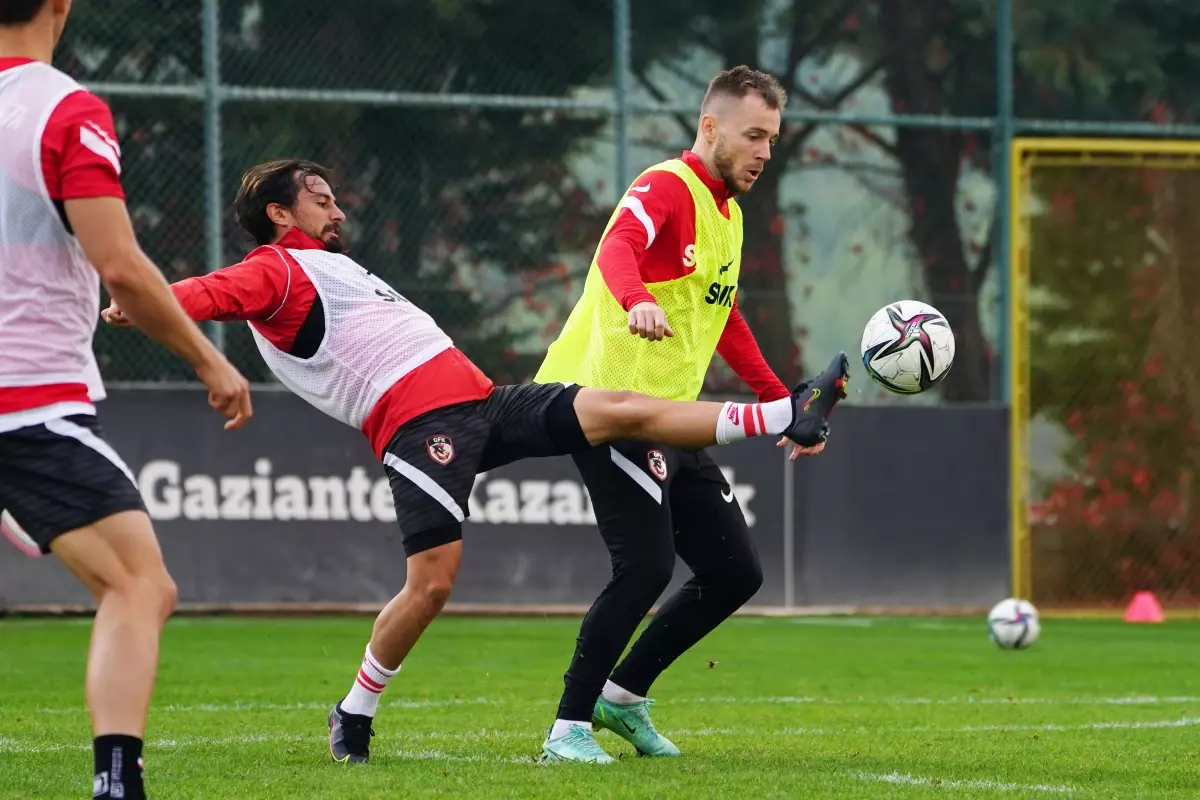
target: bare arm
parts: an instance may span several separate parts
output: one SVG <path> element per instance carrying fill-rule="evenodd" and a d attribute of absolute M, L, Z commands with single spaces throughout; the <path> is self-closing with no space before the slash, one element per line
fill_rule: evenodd
<path fill-rule="evenodd" d="M 172 352 L 189 363 L 209 389 L 209 404 L 230 419 L 226 429 L 239 428 L 252 415 L 247 382 L 204 336 L 194 322 L 186 315 L 160 272 L 139 247 L 124 202 L 115 196 L 65 200 L 66 216 L 77 239 L 113 298 L 133 322 Z"/>
<path fill-rule="evenodd" d="M 220 360 L 220 354 L 181 308 L 160 272 L 138 246 L 124 202 L 117 198 L 99 197 L 65 201 L 66 214 L 76 237 L 90 262 L 94 265 L 109 292 L 126 313 L 140 328 L 194 368 Z"/>

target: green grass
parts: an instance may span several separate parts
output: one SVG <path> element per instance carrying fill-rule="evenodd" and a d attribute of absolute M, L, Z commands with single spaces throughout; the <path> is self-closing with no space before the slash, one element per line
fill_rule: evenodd
<path fill-rule="evenodd" d="M 899 618 L 733 619 L 674 665 L 653 688 L 655 722 L 685 753 L 681 760 L 638 759 L 624 742 L 605 732 L 598 740 L 622 761 L 608 767 L 532 763 L 554 713 L 578 620 L 446 618 L 435 623 L 387 691 L 377 722 L 370 767 L 332 765 L 325 744 L 327 708 L 349 688 L 370 628 L 370 619 L 177 619 L 168 623 L 148 737 L 147 776 L 152 798 L 472 797 L 803 798 L 1039 797 L 1200 798 L 1200 622 L 1137 626 L 1108 621 L 1046 620 L 1040 641 L 1027 652 L 1003 652 L 990 645 L 980 620 Z M 88 620 L 8 620 L 0 625 L 0 798 L 85 797 L 91 782 L 90 730 L 81 695 Z"/>

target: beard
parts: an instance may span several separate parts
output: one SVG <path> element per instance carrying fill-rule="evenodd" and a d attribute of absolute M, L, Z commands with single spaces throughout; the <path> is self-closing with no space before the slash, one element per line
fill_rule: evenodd
<path fill-rule="evenodd" d="M 723 180 L 728 194 L 732 196 L 743 194 L 743 190 L 738 186 L 734 178 L 735 166 L 734 161 L 729 155 L 725 147 L 724 137 L 717 141 L 714 151 L 713 158 L 719 177 Z"/>
<path fill-rule="evenodd" d="M 342 235 L 340 225 L 332 224 L 325 227 L 318 238 L 321 240 L 325 247 L 326 251 L 335 254 L 340 254 L 348 251 L 348 246 Z"/>

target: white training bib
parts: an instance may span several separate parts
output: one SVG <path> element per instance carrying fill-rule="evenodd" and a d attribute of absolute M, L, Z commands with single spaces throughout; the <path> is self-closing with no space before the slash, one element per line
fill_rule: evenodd
<path fill-rule="evenodd" d="M 330 416 L 359 430 L 382 395 L 398 380 L 454 345 L 450 337 L 441 330 L 431 317 L 349 257 L 320 250 L 287 250 L 313 282 L 325 314 L 324 336 L 314 356 L 302 360 L 281 351 L 250 326 L 259 351 L 272 371 L 288 389 Z"/>

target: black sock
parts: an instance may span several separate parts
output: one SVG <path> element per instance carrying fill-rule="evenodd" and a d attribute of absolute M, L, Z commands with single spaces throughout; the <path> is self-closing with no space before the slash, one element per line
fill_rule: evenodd
<path fill-rule="evenodd" d="M 142 739 L 124 735 L 103 735 L 95 738 L 93 743 L 95 772 L 93 798 L 122 798 L 126 800 L 145 800 L 142 775 Z"/>

